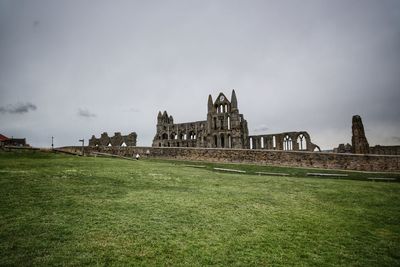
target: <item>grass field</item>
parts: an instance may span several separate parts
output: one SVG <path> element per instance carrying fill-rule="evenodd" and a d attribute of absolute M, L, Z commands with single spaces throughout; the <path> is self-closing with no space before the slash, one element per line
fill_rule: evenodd
<path fill-rule="evenodd" d="M 39 152 L 0 152 L 0 265 L 24 266 L 29 265 L 66 265 L 203 266 L 207 265 L 224 266 L 400 266 L 400 183 L 394 183 L 300 177 L 307 170 L 243 165 L 234 165 L 235 169 L 267 171 L 280 171 L 290 173 L 291 177 L 265 176 L 226 173 L 212 171 L 211 166 L 226 166 L 230 165 L 206 164 L 204 169 L 191 167 L 181 162 L 150 160 L 133 161 L 117 159 L 71 156 Z M 372 174 L 350 173 L 350 177 L 361 179 Z"/>

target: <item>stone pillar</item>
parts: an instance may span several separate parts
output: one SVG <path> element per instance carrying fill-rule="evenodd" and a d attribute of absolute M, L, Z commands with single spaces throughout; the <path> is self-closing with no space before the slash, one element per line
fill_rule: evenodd
<path fill-rule="evenodd" d="M 359 154 L 368 154 L 370 150 L 369 149 L 369 145 L 367 139 L 365 135 L 363 124 L 360 116 L 359 115 L 355 115 L 352 119 L 352 153 Z"/>

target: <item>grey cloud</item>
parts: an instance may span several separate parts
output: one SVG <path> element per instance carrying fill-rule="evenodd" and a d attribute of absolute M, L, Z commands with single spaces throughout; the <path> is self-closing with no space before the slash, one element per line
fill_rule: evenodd
<path fill-rule="evenodd" d="M 167 110 L 177 123 L 206 119 L 208 93 L 215 98 L 221 90 L 229 95 L 232 87 L 236 89 L 239 109 L 248 122 L 250 133 L 262 134 L 304 130 L 310 133 L 314 143 L 327 150 L 351 139 L 351 116 L 360 113 L 367 131 L 367 138 L 377 144 L 393 142 L 400 131 L 400 34 L 400 0 L 338 0 L 332 1 L 310 0 L 254 0 L 249 3 L 241 0 L 185 1 L 77 1 L 58 1 L 46 0 L 24 1 L 2 0 L 0 5 L 0 114 L 9 113 L 7 104 L 27 99 L 40 107 L 28 121 L 27 116 L 0 116 L 1 130 L 9 135 L 22 136 L 25 132 L 32 145 L 48 144 L 49 137 L 44 138 L 42 133 L 56 134 L 60 145 L 75 144 L 77 139 L 106 131 L 138 132 L 138 145 L 152 145 L 158 110 Z M 29 133 L 29 129 L 41 129 L 36 133 Z"/>
<path fill-rule="evenodd" d="M 262 124 L 260 125 L 259 125 L 254 128 L 254 132 L 257 133 L 263 133 L 269 130 L 269 127 L 266 126 L 268 125 Z"/>
<path fill-rule="evenodd" d="M 78 114 L 80 117 L 84 117 L 89 118 L 96 117 L 97 115 L 91 112 L 87 109 L 82 109 L 80 108 L 78 112 Z"/>
<path fill-rule="evenodd" d="M 0 113 L 21 114 L 26 113 L 28 113 L 29 111 L 33 111 L 37 109 L 36 105 L 33 104 L 29 102 L 25 102 L 27 103 L 18 103 L 11 105 L 11 104 L 9 105 L 0 107 Z"/>
<path fill-rule="evenodd" d="M 400 137 L 392 137 L 392 140 L 396 143 L 400 143 Z"/>

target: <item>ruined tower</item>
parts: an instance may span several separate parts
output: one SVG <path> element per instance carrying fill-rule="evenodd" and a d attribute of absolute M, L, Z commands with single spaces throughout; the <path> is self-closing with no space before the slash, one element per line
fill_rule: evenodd
<path fill-rule="evenodd" d="M 367 154 L 370 152 L 369 145 L 367 139 L 365 135 L 364 127 L 360 116 L 359 115 L 355 115 L 352 119 L 352 153 L 359 154 Z"/>

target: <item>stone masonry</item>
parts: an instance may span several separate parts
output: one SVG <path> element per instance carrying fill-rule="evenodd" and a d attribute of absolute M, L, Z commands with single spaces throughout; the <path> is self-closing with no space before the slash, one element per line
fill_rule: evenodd
<path fill-rule="evenodd" d="M 152 144 L 153 147 L 192 147 L 215 148 L 257 149 L 307 151 L 320 151 L 319 147 L 311 142 L 311 137 L 306 131 L 258 135 L 249 136 L 247 122 L 244 118 L 243 114 L 239 113 L 237 97 L 233 89 L 230 102 L 227 97 L 221 92 L 214 102 L 210 94 L 208 98 L 208 107 L 207 120 L 175 124 L 172 116 L 169 116 L 166 111 L 158 113 L 157 120 L 157 131 Z"/>
<path fill-rule="evenodd" d="M 286 151 L 280 150 L 240 149 L 202 148 L 166 147 L 117 147 L 99 146 L 97 147 L 85 147 L 85 154 L 88 155 L 96 152 L 113 154 L 133 158 L 136 154 L 140 154 L 144 158 L 157 158 L 214 162 L 230 162 L 273 165 L 297 167 L 338 169 L 347 170 L 396 172 L 400 171 L 400 156 L 386 155 L 328 153 L 324 152 L 316 153 L 305 151 Z M 81 146 L 60 148 L 64 151 L 76 153 L 81 153 Z"/>
<path fill-rule="evenodd" d="M 366 137 L 363 124 L 360 115 L 354 115 L 352 119 L 352 145 L 348 144 L 345 145 L 340 143 L 338 147 L 333 149 L 333 152 L 338 153 L 344 153 L 365 154 L 388 155 L 400 155 L 400 146 L 386 146 L 378 145 L 370 147 Z"/>
<path fill-rule="evenodd" d="M 365 135 L 364 127 L 360 116 L 359 115 L 355 115 L 352 119 L 352 152 L 356 154 L 367 154 L 370 152 L 369 149 L 369 145 L 367 139 Z"/>
<path fill-rule="evenodd" d="M 89 146 L 112 146 L 116 147 L 125 146 L 136 146 L 137 139 L 137 135 L 134 131 L 128 135 L 123 136 L 120 132 L 115 132 L 115 133 L 113 137 L 109 137 L 106 131 L 105 133 L 102 133 L 100 138 L 97 138 L 93 135 L 89 141 Z"/>
<path fill-rule="evenodd" d="M 210 94 L 208 98 L 208 107 L 207 120 L 175 124 L 173 118 L 165 110 L 163 113 L 159 112 L 157 119 L 157 132 L 153 140 L 152 147 L 193 147 L 216 148 L 244 148 L 248 147 L 248 131 L 247 122 L 239 112 L 236 95 L 233 89 L 230 102 L 223 93 L 220 93 L 214 103 Z"/>

